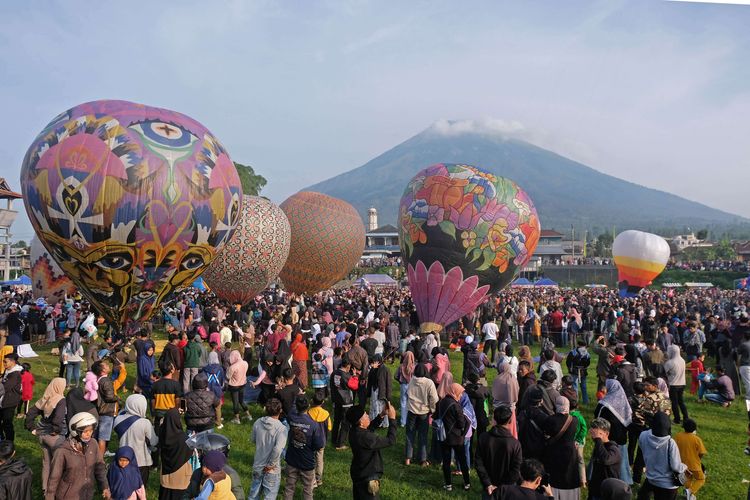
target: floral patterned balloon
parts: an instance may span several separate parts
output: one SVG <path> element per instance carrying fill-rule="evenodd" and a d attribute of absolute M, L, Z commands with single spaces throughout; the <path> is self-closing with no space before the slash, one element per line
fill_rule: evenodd
<path fill-rule="evenodd" d="M 512 181 L 470 165 L 450 164 L 435 164 L 421 171 L 409 182 L 400 202 L 400 238 L 402 254 L 406 261 L 410 286 L 423 331 L 439 331 L 445 326 L 472 311 L 493 292 L 501 289 L 510 283 L 532 256 L 540 237 L 540 225 L 537 213 L 528 194 Z"/>

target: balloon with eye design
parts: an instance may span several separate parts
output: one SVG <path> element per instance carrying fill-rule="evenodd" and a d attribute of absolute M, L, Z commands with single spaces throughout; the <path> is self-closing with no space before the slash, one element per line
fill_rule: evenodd
<path fill-rule="evenodd" d="M 181 113 L 124 101 L 102 100 L 79 105 L 55 117 L 36 138 L 26 153 L 21 170 L 21 184 L 26 210 L 39 239 L 65 273 L 113 328 L 130 331 L 152 316 L 170 293 L 191 285 L 216 256 L 232 235 L 238 222 L 242 201 L 242 193 L 238 174 L 228 154 L 216 138 L 200 123 Z"/>
<path fill-rule="evenodd" d="M 55 261 L 44 247 L 39 239 L 35 236 L 31 242 L 30 249 L 32 290 L 35 298 L 45 298 L 49 303 L 54 303 L 58 300 L 75 295 L 76 291 L 75 285 L 63 272 Z"/>

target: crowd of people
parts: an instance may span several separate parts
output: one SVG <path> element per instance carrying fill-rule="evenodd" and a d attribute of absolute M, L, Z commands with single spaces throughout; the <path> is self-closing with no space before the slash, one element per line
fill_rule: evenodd
<path fill-rule="evenodd" d="M 706 481 L 701 461 L 707 451 L 685 403 L 686 391 L 700 401 L 726 408 L 741 394 L 750 402 L 750 297 L 747 292 L 711 290 L 643 291 L 639 297 L 624 299 L 611 290 L 510 289 L 492 297 L 478 309 L 440 332 L 422 331 L 407 288 L 330 290 L 310 297 L 289 295 L 278 289 L 266 291 L 249 304 L 227 304 L 209 293 L 185 292 L 169 304 L 155 325 L 145 323 L 134 339 L 114 332 L 99 339 L 95 316 L 81 299 L 48 305 L 20 292 L 0 299 L 2 378 L 0 397 L 0 487 L 15 492 L 7 498 L 31 498 L 32 477 L 38 477 L 46 499 L 92 498 L 97 489 L 107 498 L 145 499 L 150 472 L 159 470 L 159 499 L 293 498 L 297 489 L 308 499 L 324 481 L 326 451 L 351 455 L 352 498 L 379 498 L 380 482 L 388 479 L 381 450 L 396 444 L 398 427 L 405 427 L 404 467 L 441 467 L 444 490 L 471 489 L 472 475 L 481 483 L 483 498 L 580 498 L 585 487 L 589 498 L 631 498 L 631 488 L 637 484 L 638 498 L 675 498 L 680 487 L 693 499 Z M 60 370 L 34 402 L 32 366 L 24 367 L 16 346 L 37 339 L 56 339 Z M 228 443 L 219 431 L 226 425 L 247 426 L 254 450 L 250 490 L 246 496 L 236 470 L 228 463 Z M 32 472 L 15 453 L 16 420 L 39 441 L 43 470 Z M 151 331 L 165 330 L 167 343 L 159 350 Z M 586 405 L 594 406 L 593 419 L 587 420 L 580 411 Z M 231 402 L 231 419 L 222 417 L 223 401 Z M 594 443 L 589 457 L 583 455 L 587 439 Z M 589 385 L 596 386 L 596 400 L 589 402 Z M 262 408 L 263 417 L 253 419 L 253 407 Z M 672 424 L 683 428 L 672 438 Z M 462 370 L 450 365 L 462 358 Z"/>

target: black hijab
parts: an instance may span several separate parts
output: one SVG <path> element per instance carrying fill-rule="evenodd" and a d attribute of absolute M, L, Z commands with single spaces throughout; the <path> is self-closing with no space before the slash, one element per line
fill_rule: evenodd
<path fill-rule="evenodd" d="M 71 390 L 66 397 L 67 415 L 74 415 L 81 412 L 88 412 L 98 417 L 98 413 L 94 404 L 84 398 L 84 391 L 80 388 L 76 387 Z"/>
<path fill-rule="evenodd" d="M 660 437 L 671 436 L 671 422 L 669 417 L 666 413 L 662 412 L 657 412 L 654 416 L 652 422 L 652 432 L 653 436 Z"/>
<path fill-rule="evenodd" d="M 180 469 L 189 460 L 192 455 L 192 451 L 186 443 L 188 437 L 182 427 L 181 417 L 177 408 L 172 408 L 166 412 L 161 424 L 158 437 L 161 448 L 162 474 L 170 474 Z"/>

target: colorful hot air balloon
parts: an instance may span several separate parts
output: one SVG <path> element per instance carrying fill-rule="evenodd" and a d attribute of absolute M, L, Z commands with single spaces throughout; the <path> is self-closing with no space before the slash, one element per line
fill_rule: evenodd
<path fill-rule="evenodd" d="M 59 299 L 63 299 L 67 296 L 71 296 L 75 295 L 76 291 L 75 285 L 63 272 L 41 243 L 39 239 L 35 236 L 31 242 L 30 248 L 31 270 L 32 290 L 35 298 L 44 298 L 53 303 Z"/>
<path fill-rule="evenodd" d="M 291 229 L 291 245 L 287 261 L 280 274 L 285 289 L 294 293 L 306 293 L 311 294 L 328 288 L 346 276 L 354 267 L 362 255 L 365 243 L 365 232 L 364 225 L 358 213 L 348 202 L 316 192 L 298 192 L 279 205 L 288 218 Z"/>
<path fill-rule="evenodd" d="M 528 195 L 514 182 L 469 165 L 435 164 L 419 172 L 409 183 L 400 201 L 400 240 L 402 255 L 406 261 L 410 289 L 423 331 L 437 331 L 472 311 L 485 300 L 490 293 L 500 290 L 512 281 L 519 271 L 531 258 L 540 237 L 540 223 L 534 206 Z"/>
<path fill-rule="evenodd" d="M 641 289 L 649 285 L 664 269 L 670 257 L 670 248 L 665 239 L 657 235 L 635 230 L 627 230 L 617 235 L 613 243 L 612 250 L 615 263 L 618 269 L 618 285 L 620 296 L 625 297 L 632 297 L 637 295 Z"/>
<path fill-rule="evenodd" d="M 246 304 L 268 285 L 278 275 L 285 263 L 289 252 L 291 236 L 290 226 L 286 216 L 280 208 L 265 198 L 245 195 L 243 199 L 243 204 L 239 223 L 234 235 L 221 253 L 203 274 L 204 281 L 216 295 L 234 303 Z"/>
<path fill-rule="evenodd" d="M 65 273 L 113 327 L 132 329 L 152 315 L 166 296 L 191 284 L 214 258 L 231 236 L 238 222 L 242 199 L 240 181 L 231 159 L 216 138 L 198 122 L 180 113 L 123 101 L 104 100 L 79 105 L 57 116 L 36 138 L 26 154 L 21 171 L 21 183 L 26 210 L 38 237 Z"/>

